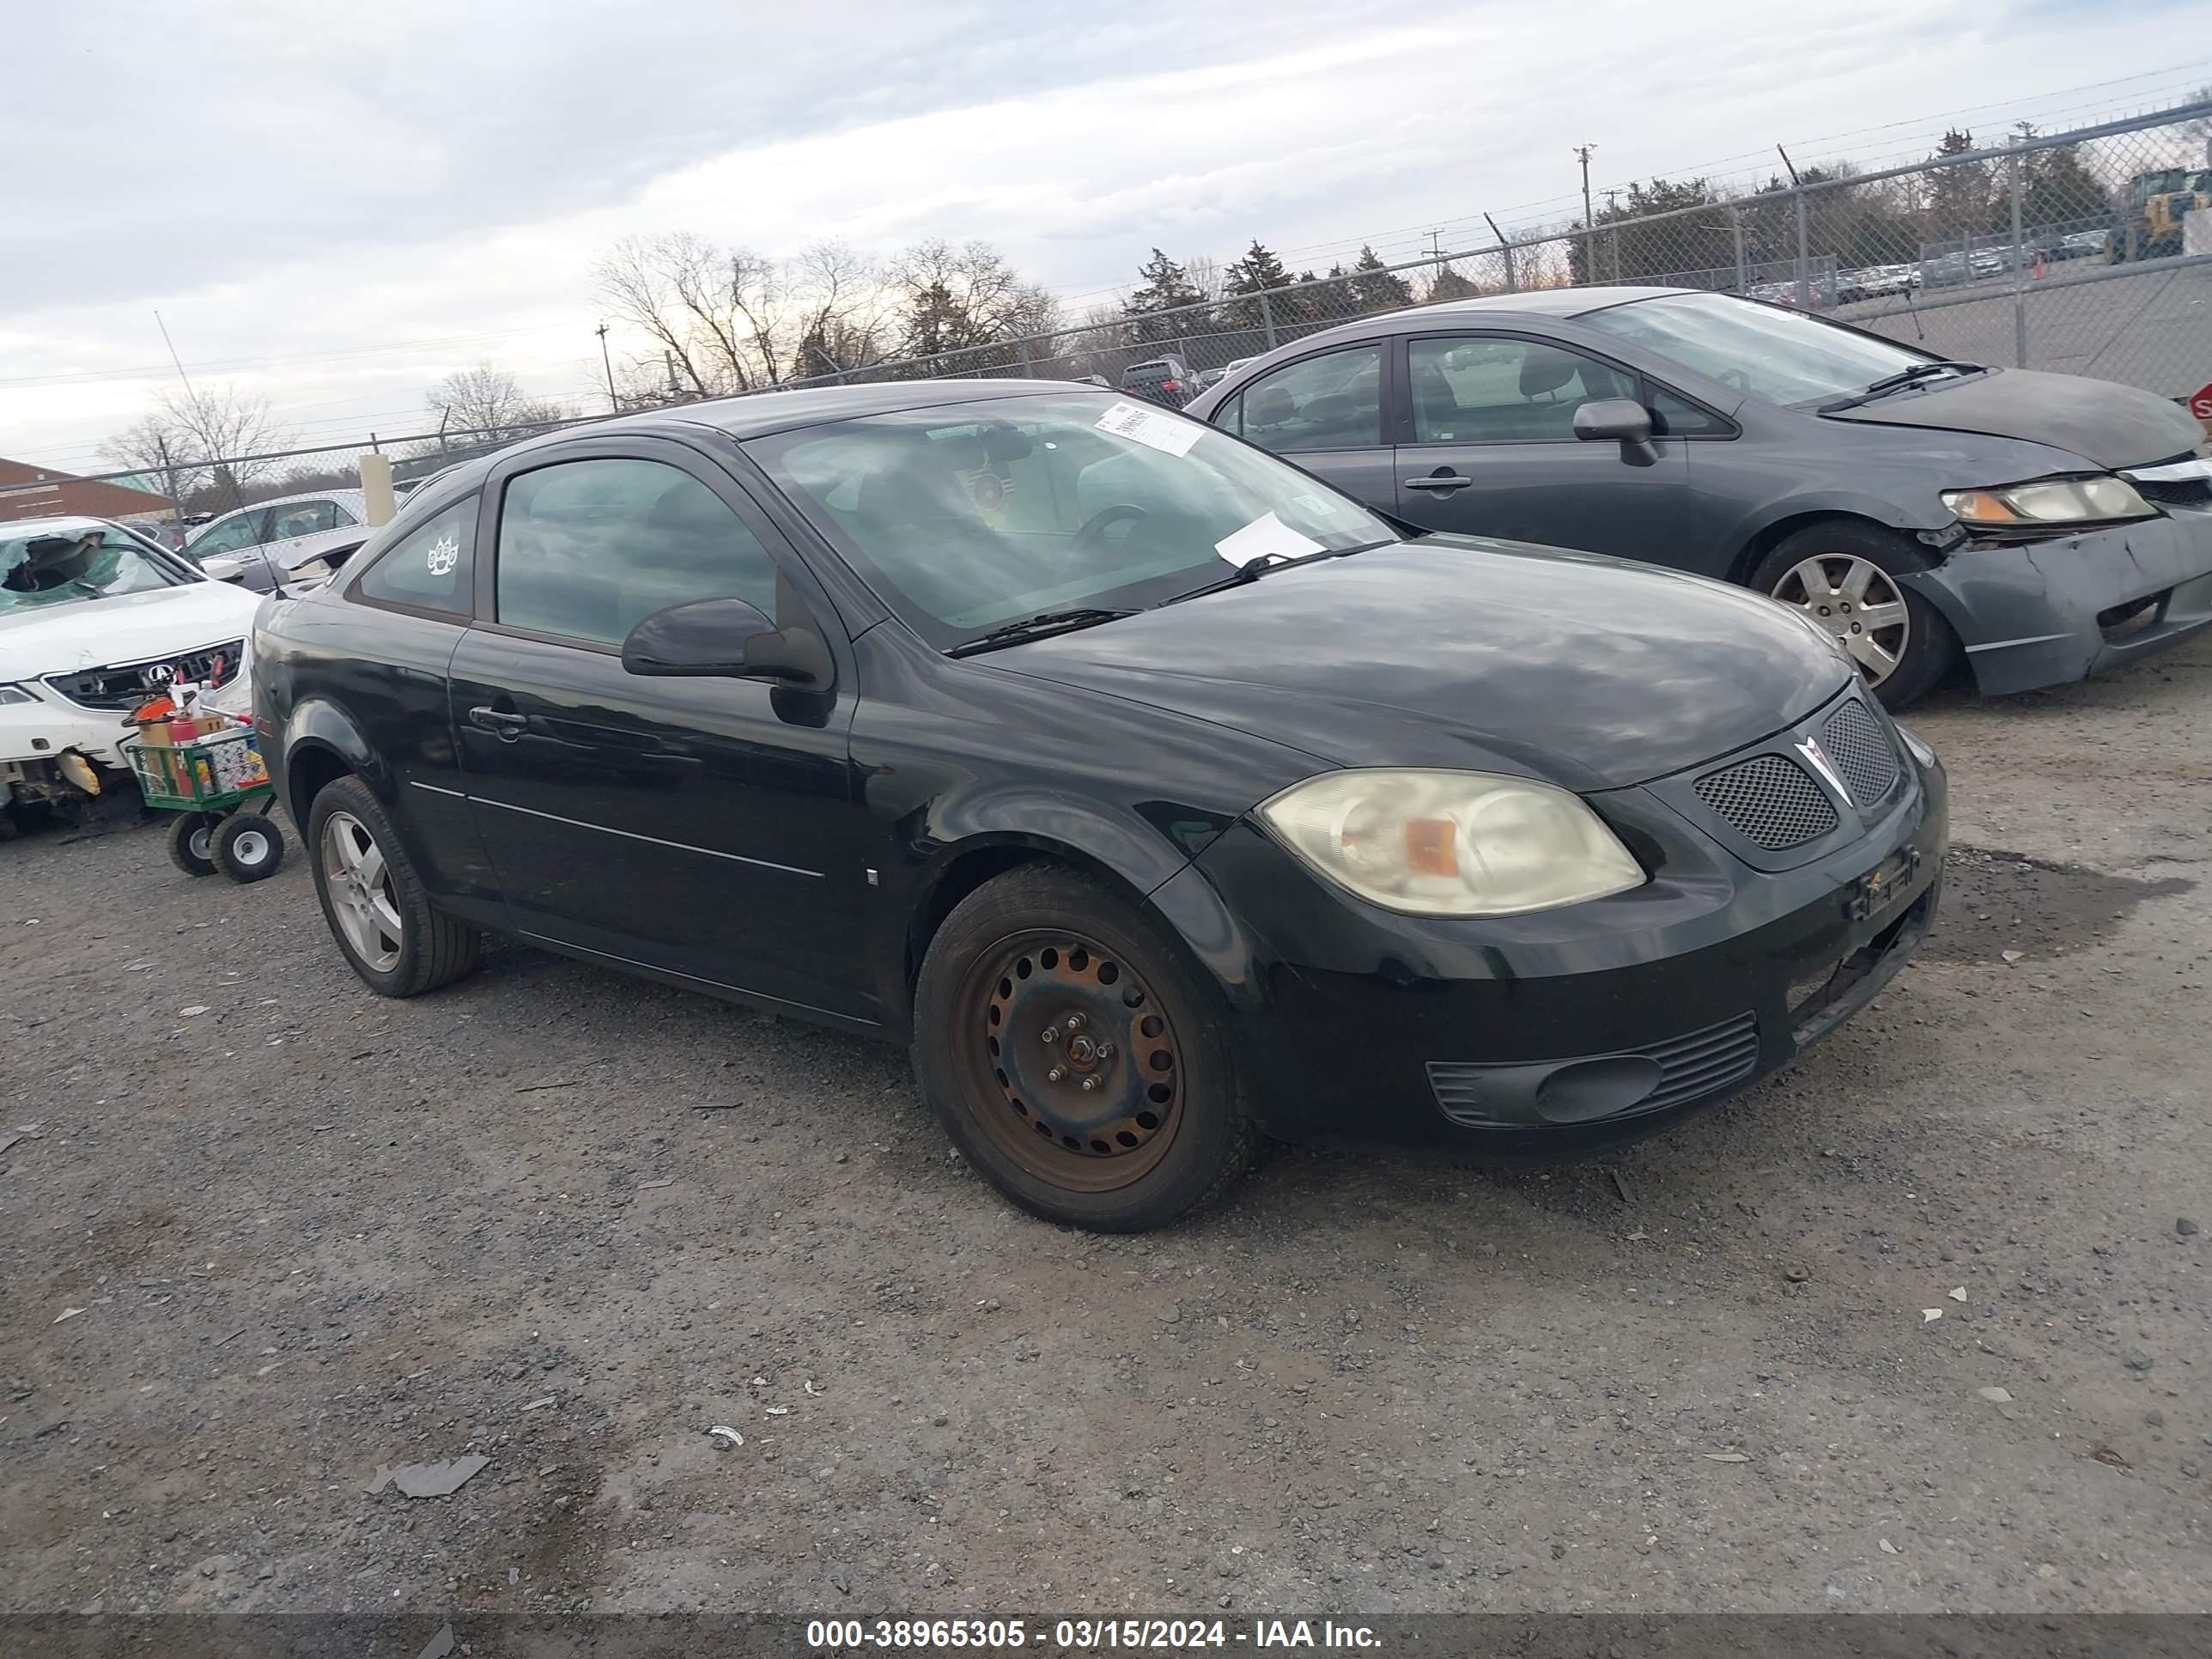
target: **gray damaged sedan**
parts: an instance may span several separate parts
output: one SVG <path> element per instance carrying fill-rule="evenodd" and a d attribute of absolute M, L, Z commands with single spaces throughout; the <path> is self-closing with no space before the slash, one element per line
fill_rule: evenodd
<path fill-rule="evenodd" d="M 1188 410 L 1278 453 L 1379 509 L 1421 527 L 1599 551 L 1727 579 L 1796 607 L 1839 640 L 1887 705 L 1905 707 L 1962 665 L 1977 690 L 1993 696 L 2069 682 L 2171 644 L 2212 623 L 2212 443 L 2181 407 L 2147 392 L 2081 377 L 1954 362 L 1841 323 L 1731 295 L 1657 288 L 1607 288 L 1501 295 L 1373 317 L 1280 347 L 1228 375 Z"/>

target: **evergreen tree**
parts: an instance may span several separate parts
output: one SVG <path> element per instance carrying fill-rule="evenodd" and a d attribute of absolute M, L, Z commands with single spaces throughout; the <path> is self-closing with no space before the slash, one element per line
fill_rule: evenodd
<path fill-rule="evenodd" d="M 1363 313 L 1383 312 L 1404 308 L 1413 302 L 1411 289 L 1401 275 L 1388 270 L 1370 246 L 1364 246 L 1352 269 L 1351 289 L 1355 306 Z"/>
<path fill-rule="evenodd" d="M 1291 276 L 1276 254 L 1255 240 L 1243 256 L 1225 267 L 1221 319 L 1224 328 L 1259 332 L 1260 340 L 1243 343 L 1255 349 L 1266 347 L 1265 331 L 1271 319 L 1279 326 L 1291 319 L 1290 297 L 1278 294 L 1265 305 L 1255 296 L 1283 289 L 1291 282 Z"/>
<path fill-rule="evenodd" d="M 1190 281 L 1184 267 L 1156 246 L 1139 273 L 1146 281 L 1124 303 L 1124 314 L 1131 323 L 1133 340 L 1147 344 L 1175 340 L 1208 330 L 1210 320 L 1189 307 L 1201 307 L 1205 297 Z"/>

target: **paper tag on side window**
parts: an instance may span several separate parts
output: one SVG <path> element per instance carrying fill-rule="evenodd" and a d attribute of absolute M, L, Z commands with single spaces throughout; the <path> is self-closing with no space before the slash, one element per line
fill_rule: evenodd
<path fill-rule="evenodd" d="M 1194 422 L 1176 419 L 1133 403 L 1116 402 L 1097 423 L 1097 428 L 1177 457 L 1186 454 L 1205 429 Z"/>
<path fill-rule="evenodd" d="M 1294 558 L 1326 550 L 1323 545 L 1282 522 L 1272 510 L 1216 544 L 1216 551 L 1231 563 L 1241 567 L 1259 559 L 1277 556 Z"/>

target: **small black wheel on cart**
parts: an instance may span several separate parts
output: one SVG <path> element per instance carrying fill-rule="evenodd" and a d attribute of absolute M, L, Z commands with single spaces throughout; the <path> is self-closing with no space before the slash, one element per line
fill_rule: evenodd
<path fill-rule="evenodd" d="M 181 872 L 195 878 L 215 874 L 218 867 L 214 856 L 214 841 L 216 830 L 223 821 L 219 814 L 205 812 L 185 812 L 175 814 L 167 836 L 167 852 L 172 862 Z"/>
<path fill-rule="evenodd" d="M 222 820 L 213 836 L 213 855 L 224 873 L 240 884 L 259 881 L 275 873 L 282 861 L 285 845 L 280 830 L 272 819 L 257 813 L 240 812 Z"/>

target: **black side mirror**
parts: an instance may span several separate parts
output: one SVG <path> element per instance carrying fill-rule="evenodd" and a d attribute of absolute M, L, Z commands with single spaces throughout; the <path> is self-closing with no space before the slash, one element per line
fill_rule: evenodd
<path fill-rule="evenodd" d="M 647 677 L 704 677 L 763 679 L 804 690 L 826 690 L 835 683 L 834 660 L 820 635 L 807 628 L 778 630 L 770 618 L 745 600 L 726 598 L 692 601 L 664 609 L 642 619 L 624 640 L 621 658 L 626 672 Z"/>
<path fill-rule="evenodd" d="M 1573 416 L 1572 428 L 1576 439 L 1592 441 L 1612 441 L 1639 445 L 1648 443 L 1653 434 L 1650 412 L 1642 404 L 1629 398 L 1591 400 L 1578 406 Z"/>

